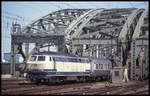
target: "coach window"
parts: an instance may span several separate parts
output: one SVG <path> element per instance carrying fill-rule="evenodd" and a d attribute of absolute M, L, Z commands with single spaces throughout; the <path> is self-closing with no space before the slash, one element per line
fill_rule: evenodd
<path fill-rule="evenodd" d="M 45 56 L 38 56 L 38 61 L 45 61 Z"/>
<path fill-rule="evenodd" d="M 30 59 L 30 61 L 36 61 L 37 56 L 31 56 Z"/>
<path fill-rule="evenodd" d="M 101 69 L 103 69 L 103 64 L 101 64 Z"/>
<path fill-rule="evenodd" d="M 112 67 L 112 65 L 110 65 L 110 70 Z"/>
<path fill-rule="evenodd" d="M 96 69 L 98 69 L 98 64 L 96 64 Z"/>

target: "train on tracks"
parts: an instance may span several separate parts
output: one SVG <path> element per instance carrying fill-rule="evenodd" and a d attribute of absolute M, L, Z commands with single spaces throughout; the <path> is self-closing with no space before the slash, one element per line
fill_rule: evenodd
<path fill-rule="evenodd" d="M 108 79 L 110 76 L 110 71 L 112 68 L 112 64 L 111 60 L 107 59 L 103 59 L 87 57 L 83 57 L 76 55 L 68 54 L 64 53 L 52 52 L 37 52 L 39 53 L 35 53 L 30 56 L 28 61 L 27 62 L 27 78 L 34 82 L 62 82 L 71 80 L 80 81 L 95 80 Z"/>

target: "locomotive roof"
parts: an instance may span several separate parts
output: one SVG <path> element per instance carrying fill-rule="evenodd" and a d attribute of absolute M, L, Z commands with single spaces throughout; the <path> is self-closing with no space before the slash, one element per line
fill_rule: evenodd
<path fill-rule="evenodd" d="M 47 52 L 40 52 L 32 54 L 34 55 L 48 55 L 59 56 L 63 56 L 74 57 L 78 57 L 76 55 L 65 53 L 60 52 L 56 52 L 48 51 L 50 52 L 45 51 Z"/>
<path fill-rule="evenodd" d="M 108 64 L 109 63 L 110 65 L 111 61 L 108 59 L 100 58 L 96 58 L 88 56 L 80 56 L 66 53 L 58 52 L 53 52 L 51 51 L 47 52 L 49 51 L 46 51 L 42 52 L 35 53 L 32 55 L 44 55 L 57 56 L 62 56 L 73 57 L 86 58 L 91 59 L 91 61 L 95 63 L 99 63 Z"/>

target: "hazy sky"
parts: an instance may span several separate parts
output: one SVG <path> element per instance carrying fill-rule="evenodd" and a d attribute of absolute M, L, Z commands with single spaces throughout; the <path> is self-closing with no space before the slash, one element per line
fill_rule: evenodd
<path fill-rule="evenodd" d="M 32 20 L 36 20 L 40 17 L 50 13 L 57 10 L 69 8 L 71 9 L 76 8 L 112 8 L 129 8 L 133 7 L 138 8 L 143 8 L 147 9 L 149 6 L 148 7 L 148 2 L 142 2 L 144 1 L 138 2 L 130 2 L 132 1 L 124 2 L 116 2 L 112 1 L 106 2 L 87 2 L 83 1 L 85 2 L 61 2 L 63 1 L 55 2 L 57 1 L 53 2 L 24 2 L 26 1 L 20 2 L 9 2 L 4 1 L 0 4 L 2 5 L 1 16 L 2 20 L 1 22 L 2 26 L 1 32 L 2 36 L 1 43 L 2 48 L 1 49 L 1 54 L 3 58 L 3 53 L 5 53 L 10 52 L 11 46 L 11 28 L 12 22 L 17 22 L 24 26 L 31 22 Z"/>

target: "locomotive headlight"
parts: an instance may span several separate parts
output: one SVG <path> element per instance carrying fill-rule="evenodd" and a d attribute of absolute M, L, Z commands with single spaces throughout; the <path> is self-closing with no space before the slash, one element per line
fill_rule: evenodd
<path fill-rule="evenodd" d="M 90 72 L 91 76 L 94 72 L 92 71 Z"/>

